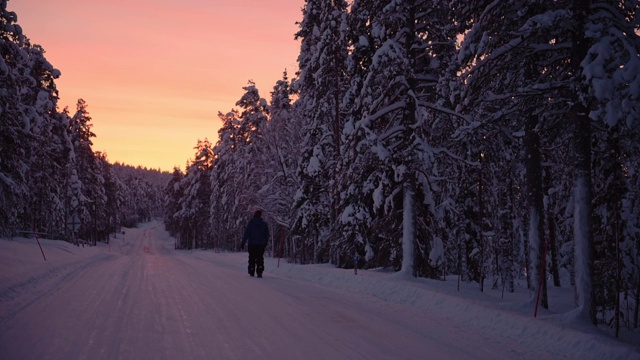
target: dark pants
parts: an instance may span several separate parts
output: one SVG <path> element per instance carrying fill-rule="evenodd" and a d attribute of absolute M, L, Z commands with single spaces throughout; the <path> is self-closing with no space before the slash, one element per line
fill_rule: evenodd
<path fill-rule="evenodd" d="M 259 275 L 263 274 L 264 268 L 264 257 L 263 257 L 266 245 L 259 245 L 249 244 L 248 247 L 249 256 L 248 267 L 248 273 L 253 276 L 255 272 Z"/>

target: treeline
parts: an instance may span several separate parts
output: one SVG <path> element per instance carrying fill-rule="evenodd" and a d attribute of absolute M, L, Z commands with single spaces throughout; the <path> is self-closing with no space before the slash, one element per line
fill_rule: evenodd
<path fill-rule="evenodd" d="M 595 322 L 637 329 L 640 286 L 640 148 L 640 109 L 639 4 L 636 0 L 570 1 L 375 1 L 371 0 L 339 1 L 307 0 L 297 36 L 301 44 L 296 77 L 289 82 L 286 74 L 274 87 L 268 104 L 250 81 L 234 110 L 219 114 L 222 124 L 216 145 L 201 140 L 185 174 L 176 169 L 166 191 L 165 221 L 168 229 L 179 238 L 178 246 L 235 249 L 253 209 L 262 208 L 273 227 L 272 251 L 303 263 L 331 263 L 341 267 L 391 268 L 418 277 L 441 278 L 452 274 L 481 286 L 515 291 L 515 282 L 523 279 L 534 295 L 541 284 L 543 306 L 549 306 L 545 278 L 554 286 L 576 286 L 576 315 Z"/>
<path fill-rule="evenodd" d="M 95 136 L 85 101 L 80 99 L 73 114 L 66 108 L 58 112 L 58 92 L 55 81 L 61 74 L 45 58 L 43 48 L 30 42 L 17 23 L 17 15 L 7 10 L 7 0 L 1 0 L 0 8 L 0 236 L 31 236 L 35 234 L 55 239 L 82 239 L 86 241 L 107 241 L 109 233 L 117 230 L 122 226 L 133 226 L 160 213 L 161 195 L 170 175 L 159 171 L 108 163 L 106 154 L 92 151 L 92 140 Z"/>

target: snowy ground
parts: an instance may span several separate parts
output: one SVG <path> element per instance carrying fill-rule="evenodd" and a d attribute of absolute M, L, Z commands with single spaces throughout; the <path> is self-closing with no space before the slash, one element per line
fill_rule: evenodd
<path fill-rule="evenodd" d="M 206 251 L 173 251 L 174 240 L 165 233 L 161 224 L 151 223 L 137 229 L 129 229 L 108 245 L 80 248 L 61 241 L 41 240 L 46 257 L 44 261 L 35 239 L 0 239 L 0 359 L 442 359 L 640 359 L 637 334 L 628 334 L 624 343 L 599 330 L 580 325 L 563 314 L 570 306 L 571 290 L 551 288 L 551 311 L 543 311 L 535 318 L 526 292 L 519 290 L 514 295 L 491 289 L 481 294 L 476 285 L 466 284 L 457 292 L 456 282 L 401 278 L 397 275 L 378 271 L 340 270 L 328 265 L 296 265 L 268 258 L 264 280 L 246 275 L 246 253 L 222 254 Z"/>

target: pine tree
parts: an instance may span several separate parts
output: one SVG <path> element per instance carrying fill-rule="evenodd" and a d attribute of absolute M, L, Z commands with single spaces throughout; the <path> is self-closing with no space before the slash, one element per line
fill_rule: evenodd
<path fill-rule="evenodd" d="M 351 85 L 345 93 L 343 102 L 346 115 L 343 130 L 345 143 L 341 151 L 340 169 L 343 169 L 343 174 L 339 179 L 341 197 L 339 221 L 340 235 L 332 244 L 332 253 L 336 255 L 333 260 L 337 266 L 352 266 L 352 259 L 356 255 L 372 266 L 398 267 L 392 261 L 397 249 L 386 242 L 386 238 L 399 238 L 399 233 L 389 233 L 397 229 L 387 223 L 376 222 L 376 213 L 382 212 L 385 207 L 383 190 L 390 184 L 384 184 L 386 177 L 379 169 L 376 155 L 367 149 L 367 132 L 357 129 L 366 110 L 363 96 L 367 90 L 363 90 L 377 50 L 381 47 L 381 39 L 375 29 L 386 5 L 385 2 L 360 0 L 354 2 L 349 13 L 347 38 L 352 49 L 347 62 L 347 74 Z"/>
<path fill-rule="evenodd" d="M 491 169 L 491 180 L 500 183 L 500 174 L 512 166 L 512 160 L 504 155 L 521 157 L 526 165 L 526 181 L 528 210 L 525 216 L 528 229 L 525 241 L 525 262 L 528 269 L 527 280 L 529 288 L 538 288 L 538 280 L 545 277 L 544 259 L 546 246 L 542 163 L 544 159 L 543 144 L 551 140 L 545 138 L 554 119 L 548 116 L 555 103 L 549 99 L 562 97 L 558 93 L 551 95 L 562 79 L 562 54 L 566 57 L 567 51 L 559 44 L 562 38 L 560 24 L 564 19 L 561 11 L 556 11 L 560 4 L 541 1 L 518 2 L 488 3 L 480 2 L 458 2 L 461 17 L 458 24 L 474 24 L 465 35 L 460 53 L 463 87 L 461 105 L 479 121 L 469 135 L 476 136 L 474 141 L 481 154 L 489 154 L 491 160 L 482 162 Z M 490 218 L 484 219 L 487 213 L 483 212 L 481 222 L 490 224 L 488 229 L 482 224 L 479 233 L 498 234 L 500 238 L 509 238 L 518 231 L 510 227 L 517 222 Z M 509 186 L 490 186 L 485 196 L 493 200 L 495 208 L 506 208 L 512 201 L 505 201 L 514 194 L 513 188 L 525 185 L 517 182 Z M 507 257 L 507 273 L 513 272 L 517 267 L 512 254 Z M 546 282 L 542 282 L 543 290 L 542 303 L 546 308 Z M 523 146 L 524 152 L 508 146 Z M 517 138 L 524 135 L 524 143 Z M 487 240 L 481 235 L 481 243 Z M 488 214 L 500 214 L 493 211 Z M 494 21 L 501 18 L 505 21 Z"/>
<path fill-rule="evenodd" d="M 246 213 L 252 213 L 251 208 L 264 208 L 261 190 L 271 177 L 268 173 L 269 166 L 269 154 L 266 150 L 265 132 L 268 126 L 268 109 L 266 100 L 260 97 L 259 91 L 253 81 L 249 81 L 248 85 L 242 88 L 247 92 L 236 103 L 240 110 L 239 123 L 237 137 L 237 156 L 236 161 L 240 161 L 240 165 L 244 170 L 236 175 L 236 180 L 243 189 L 245 196 L 241 201 L 246 207 Z"/>
<path fill-rule="evenodd" d="M 182 195 L 179 199 L 177 205 L 178 210 L 174 215 L 178 220 L 181 225 L 180 230 L 181 248 L 191 249 L 198 248 L 206 248 L 212 246 L 210 220 L 209 216 L 211 196 L 211 174 L 213 163 L 213 150 L 209 141 L 206 138 L 203 142 L 199 140 L 197 145 L 194 149 L 196 150 L 194 157 L 187 169 L 186 173 L 180 181 L 179 187 L 182 191 Z"/>
<path fill-rule="evenodd" d="M 280 227 L 280 240 L 284 240 L 284 231 L 289 232 L 294 216 L 292 204 L 294 203 L 295 190 L 299 187 L 300 181 L 296 170 L 301 156 L 299 146 L 303 138 L 301 127 L 299 123 L 300 119 L 293 116 L 290 83 L 285 70 L 282 79 L 277 82 L 271 93 L 271 99 L 269 107 L 269 122 L 265 134 L 265 148 L 263 153 L 262 160 L 265 171 L 265 185 L 260 191 L 261 206 Z"/>
<path fill-rule="evenodd" d="M 580 61 L 580 69 L 576 69 L 577 102 L 586 108 L 586 115 L 596 122 L 590 127 L 577 105 L 572 109 L 576 118 L 580 120 L 581 127 L 576 129 L 576 150 L 580 156 L 576 163 L 580 174 L 590 174 L 593 198 L 591 205 L 591 225 L 577 233 L 576 243 L 579 247 L 576 252 L 591 255 L 592 259 L 575 259 L 582 265 L 577 273 L 580 279 L 578 297 L 579 313 L 595 322 L 604 322 L 619 330 L 622 316 L 620 309 L 622 288 L 629 286 L 638 288 L 636 284 L 625 285 L 621 275 L 626 273 L 621 249 L 630 246 L 623 235 L 628 224 L 635 228 L 636 219 L 624 217 L 623 198 L 630 196 L 625 168 L 636 152 L 632 143 L 637 142 L 640 126 L 637 119 L 640 112 L 640 76 L 637 70 L 640 66 L 640 37 L 638 33 L 640 5 L 637 1 L 618 1 L 605 0 L 589 2 L 590 7 L 574 6 L 574 16 L 579 28 L 585 33 L 576 33 L 572 61 Z M 590 274 L 591 285 L 580 273 Z M 601 319 L 596 318 L 596 313 L 603 314 Z M 591 229 L 592 233 L 588 234 L 583 231 Z M 607 130 L 600 130 L 603 124 Z M 576 210 L 582 209 L 577 203 Z M 593 289 L 593 293 L 588 293 L 589 288 Z M 586 156 L 589 149 L 591 157 Z M 587 160 L 592 167 L 588 169 Z M 589 194 L 588 188 L 583 192 Z"/>
<path fill-rule="evenodd" d="M 72 171 L 74 170 L 77 177 L 74 181 L 74 200 L 70 211 L 72 215 L 76 214 L 79 218 L 81 222 L 79 233 L 83 238 L 93 238 L 95 208 L 96 204 L 104 200 L 103 180 L 94 154 L 92 148 L 92 139 L 96 135 L 91 131 L 92 126 L 87 104 L 83 99 L 79 99 L 76 108 L 76 112 L 69 120 L 69 139 L 73 148 L 73 154 L 71 160 Z"/>
<path fill-rule="evenodd" d="M 226 114 L 219 113 L 218 115 L 222 122 L 222 126 L 218 132 L 218 140 L 213 149 L 214 158 L 211 179 L 211 202 L 210 219 L 216 239 L 226 243 L 218 243 L 220 247 L 231 250 L 237 248 L 243 230 L 240 225 L 246 214 L 243 203 L 244 191 L 241 181 L 244 168 L 242 160 L 238 154 L 241 141 L 239 134 L 239 115 L 236 109 Z"/>
<path fill-rule="evenodd" d="M 226 114 L 218 113 L 223 124 L 218 133 L 218 141 L 213 149 L 213 166 L 210 181 L 211 194 L 210 221 L 214 232 L 219 240 L 227 242 L 217 244 L 228 249 L 236 249 L 247 217 L 256 208 L 265 208 L 263 190 L 265 186 L 271 179 L 269 163 L 270 154 L 267 150 L 267 141 L 265 136 L 268 126 L 268 109 L 266 100 L 260 97 L 258 90 L 253 82 L 249 81 L 248 85 L 244 87 L 245 93 L 235 104 L 240 107 L 240 111 L 235 109 Z"/>
<path fill-rule="evenodd" d="M 46 233 L 49 237 L 72 238 L 96 241 L 106 239 L 108 231 L 122 223 L 123 217 L 130 217 L 133 225 L 139 220 L 148 220 L 153 209 L 157 207 L 158 192 L 156 186 L 143 179 L 118 178 L 112 170 L 105 153 L 93 153 L 91 138 L 96 136 L 92 131 L 87 105 L 81 98 L 78 102 L 75 115 L 71 116 L 66 108 L 59 112 L 57 108 L 58 93 L 55 81 L 61 74 L 46 59 L 44 50 L 41 46 L 32 44 L 17 23 L 17 14 L 7 11 L 7 0 L 1 0 L 0 5 L 0 235 L 12 235 L 31 232 Z M 81 219 L 83 225 L 78 233 L 71 233 L 64 224 L 75 215 Z"/>
<path fill-rule="evenodd" d="M 28 211 L 23 216 L 23 227 L 33 231 L 53 235 L 59 231 L 51 227 L 63 222 L 63 208 L 58 200 L 61 196 L 59 162 L 61 149 L 58 145 L 61 123 L 57 111 L 58 92 L 54 80 L 61 74 L 44 58 L 44 51 L 39 45 L 30 45 L 27 40 L 24 51 L 28 57 L 28 73 L 22 75 L 24 82 L 21 92 L 21 105 L 23 117 L 29 125 L 28 132 L 29 151 L 26 157 L 28 164 L 26 184 L 29 189 Z"/>
<path fill-rule="evenodd" d="M 303 9 L 303 19 L 295 39 L 301 39 L 301 50 L 298 59 L 298 80 L 293 84 L 298 96 L 296 107 L 296 116 L 302 117 L 304 139 L 302 145 L 302 157 L 299 169 L 301 182 L 296 199 L 297 214 L 294 224 L 294 231 L 302 240 L 300 253 L 302 262 L 323 262 L 330 257 L 328 237 L 332 230 L 332 220 L 335 216 L 338 196 L 336 183 L 337 169 L 337 162 L 340 156 L 340 133 L 342 126 L 340 99 L 346 85 L 343 81 L 347 51 L 345 35 L 347 3 L 343 0 L 322 1 L 316 0 L 307 0 Z"/>
<path fill-rule="evenodd" d="M 442 114 L 451 111 L 445 109 L 440 92 L 440 82 L 447 70 L 445 62 L 453 52 L 453 39 L 450 19 L 444 3 L 419 2 L 391 2 L 382 7 L 379 3 L 362 1 L 354 4 L 350 20 L 354 32 L 350 36 L 354 50 L 349 64 L 354 80 L 345 100 L 349 107 L 350 116 L 344 130 L 348 142 L 343 162 L 350 165 L 346 177 L 341 219 L 346 236 L 358 247 L 368 261 L 375 258 L 382 262 L 377 265 L 399 267 L 407 274 L 416 275 L 436 276 L 432 270 L 442 258 L 441 253 L 430 251 L 441 247 L 442 238 L 425 231 L 437 222 L 432 219 L 436 208 L 434 193 L 438 186 L 433 175 L 437 173 L 438 156 L 434 141 L 441 141 L 443 126 L 436 125 L 441 120 L 446 121 Z M 432 254 L 435 260 L 432 268 L 428 260 Z M 377 236 L 365 236 L 367 228 Z M 419 250 L 414 258 L 414 248 Z"/>
<path fill-rule="evenodd" d="M 28 58 L 23 49 L 28 41 L 23 34 L 21 28 L 17 23 L 17 14 L 7 10 L 7 0 L 0 0 L 0 7 L 0 158 L 0 235 L 11 235 L 19 230 L 18 219 L 20 215 L 24 213 L 24 205 L 28 203 L 26 181 L 26 172 L 31 142 L 23 121 L 21 91 L 21 80 L 26 71 Z"/>

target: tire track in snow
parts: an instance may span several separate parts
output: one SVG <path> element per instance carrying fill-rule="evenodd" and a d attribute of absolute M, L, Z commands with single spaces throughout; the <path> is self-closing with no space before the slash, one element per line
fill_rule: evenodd
<path fill-rule="evenodd" d="M 67 284 L 98 263 L 107 260 L 110 256 L 106 254 L 101 254 L 88 258 L 84 258 L 78 261 L 55 266 L 45 271 L 21 280 L 13 284 L 9 284 L 1 286 L 0 295 L 0 307 L 6 310 L 0 314 L 0 332 L 5 331 L 8 322 L 30 306 L 46 297 L 54 296 L 60 290 L 62 285 Z"/>

